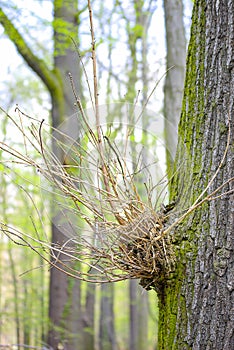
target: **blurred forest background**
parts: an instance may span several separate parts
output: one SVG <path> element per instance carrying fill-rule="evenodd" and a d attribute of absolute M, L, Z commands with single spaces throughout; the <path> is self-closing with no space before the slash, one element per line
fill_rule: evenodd
<path fill-rule="evenodd" d="M 30 250 L 15 244 L 1 233 L 0 250 L 0 348 L 11 348 L 11 344 L 16 344 L 14 349 L 30 348 L 47 349 L 45 348 L 96 350 L 128 350 L 157 349 L 157 297 L 154 291 L 147 292 L 134 280 L 105 285 L 93 285 L 68 279 L 66 275 L 61 281 L 60 292 L 56 294 L 56 288 L 51 281 L 59 277 L 52 274 L 44 264 L 43 260 Z M 143 106 L 156 83 L 160 81 L 155 92 L 150 98 L 147 108 L 153 111 L 153 115 L 165 117 L 165 142 L 172 151 L 176 146 L 176 137 L 171 136 L 170 123 L 176 128 L 178 121 L 182 94 L 185 63 L 186 41 L 188 40 L 192 7 L 192 0 L 164 1 L 147 0 L 107 1 L 92 0 L 92 5 L 95 30 L 98 70 L 99 95 L 100 103 L 107 105 L 114 102 L 128 102 Z M 87 81 L 79 56 L 81 56 L 89 81 L 92 82 L 91 58 L 91 45 L 89 15 L 86 0 L 55 1 L 45 0 L 0 1 L 0 43 L 1 47 L 0 68 L 0 106 L 10 114 L 14 116 L 16 104 L 27 114 L 34 118 L 44 119 L 57 127 L 63 119 L 55 109 L 61 110 L 59 91 L 63 93 L 66 115 L 70 116 L 74 110 L 74 98 L 66 72 L 70 71 L 85 108 L 90 108 L 91 104 Z M 54 234 L 48 215 L 48 204 L 37 186 L 39 179 L 34 170 L 25 168 L 18 177 L 0 165 L 0 221 L 40 236 L 40 230 L 46 229 L 48 235 Z M 2 112 L 0 127 L 0 139 L 16 146 L 18 141 L 8 123 L 8 119 Z M 165 162 L 169 173 L 174 154 L 167 154 Z M 145 120 L 142 125 L 150 130 L 151 121 Z M 59 315 L 54 314 L 60 304 L 64 308 Z M 43 218 L 43 228 L 37 214 L 37 210 Z M 160 80 L 171 66 L 172 67 L 164 79 Z M 51 337 L 57 337 L 55 346 Z M 76 342 L 71 337 L 78 334 Z M 60 72 L 61 82 L 55 70 Z M 153 144 L 147 147 L 157 147 Z M 3 156 L 0 152 L 0 161 Z M 78 48 L 74 47 L 74 41 Z"/>

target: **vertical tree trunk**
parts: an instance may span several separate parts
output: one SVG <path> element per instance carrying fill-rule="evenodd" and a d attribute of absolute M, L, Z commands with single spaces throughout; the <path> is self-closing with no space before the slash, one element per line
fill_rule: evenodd
<path fill-rule="evenodd" d="M 175 156 L 177 141 L 177 132 L 179 120 L 181 112 L 184 83 L 185 74 L 186 54 L 186 42 L 184 25 L 183 20 L 183 0 L 164 0 L 165 25 L 166 31 L 166 49 L 167 47 L 166 63 L 167 71 L 164 89 L 164 107 L 165 125 L 166 149 L 167 168 L 170 176 Z"/>
<path fill-rule="evenodd" d="M 130 322 L 129 345 L 129 350 L 140 350 L 144 348 L 147 348 L 148 344 L 148 319 L 149 315 L 148 304 L 148 295 L 142 288 L 139 284 L 139 281 L 135 280 L 130 280 L 129 290 L 130 308 Z"/>
<path fill-rule="evenodd" d="M 23 313 L 24 317 L 23 324 L 23 343 L 29 345 L 30 343 L 30 333 L 31 329 L 29 321 L 31 315 L 30 314 L 31 306 L 32 303 L 28 292 L 27 281 L 23 281 L 24 300 Z"/>
<path fill-rule="evenodd" d="M 84 341 L 83 339 L 84 345 L 84 350 L 94 350 L 95 348 L 94 320 L 94 313 L 96 297 L 96 285 L 91 283 L 87 285 L 86 298 L 85 310 L 83 314 L 83 323 Z"/>
<path fill-rule="evenodd" d="M 74 104 L 74 99 L 69 80 L 68 73 L 71 73 L 78 92 L 81 93 L 80 82 L 80 68 L 78 59 L 71 40 L 71 36 L 76 42 L 78 35 L 78 4 L 77 0 L 54 0 L 54 67 L 50 70 L 42 59 L 39 59 L 32 51 L 22 36 L 0 7 L 0 22 L 3 26 L 7 35 L 14 44 L 21 55 L 34 72 L 39 76 L 48 89 L 51 96 L 52 104 L 52 123 L 55 128 L 59 126 L 61 122 L 75 113 Z M 51 323 L 50 331 L 48 337 L 48 343 L 52 348 L 57 349 L 60 343 L 64 346 L 64 349 L 72 350 L 79 347 L 81 349 L 82 342 L 80 342 L 81 327 L 80 284 L 77 280 L 71 280 L 64 274 L 53 268 L 50 271 L 50 296 L 49 315 Z M 52 241 L 62 245 L 67 239 L 54 220 L 52 224 Z M 53 143 L 53 150 L 61 163 L 64 155 L 60 153 Z M 61 254 L 60 258 L 63 258 Z"/>
<path fill-rule="evenodd" d="M 130 309 L 130 323 L 129 342 L 129 349 L 134 350 L 138 350 L 138 337 L 139 323 L 138 314 L 137 295 L 138 281 L 134 280 L 130 280 L 129 283 L 129 289 Z"/>
<path fill-rule="evenodd" d="M 115 350 L 116 348 L 115 328 L 114 325 L 114 316 L 113 303 L 114 297 L 113 292 L 114 294 L 114 288 L 113 284 L 102 284 L 101 289 L 101 309 L 100 318 L 99 325 L 100 323 L 99 344 L 99 349 L 102 350 Z"/>
<path fill-rule="evenodd" d="M 149 314 L 148 303 L 149 303 L 147 291 L 143 290 L 141 286 L 140 285 L 138 289 L 139 311 L 138 315 L 139 319 L 139 323 L 138 350 L 145 349 L 143 348 L 148 348 L 148 322 Z"/>
<path fill-rule="evenodd" d="M 72 91 L 68 74 L 71 73 L 75 85 L 78 93 L 81 91 L 80 82 L 80 71 L 79 62 L 71 38 L 77 41 L 78 26 L 77 19 L 78 5 L 77 0 L 66 0 L 62 1 L 54 0 L 54 68 L 58 73 L 60 78 L 59 80 L 61 84 L 60 89 L 61 95 L 52 96 L 52 124 L 55 129 L 65 120 L 70 117 L 75 113 L 74 104 L 74 97 Z M 50 273 L 50 294 L 49 315 L 52 325 L 49 335 L 48 344 L 57 350 L 58 344 L 63 344 L 67 350 L 81 349 L 82 343 L 82 325 L 80 283 L 78 280 L 73 280 L 66 275 L 55 268 L 51 268 Z M 68 239 L 58 226 L 53 218 L 52 229 L 52 241 L 62 245 Z M 60 153 L 54 143 L 52 149 L 62 164 L 64 155 Z M 67 261 L 67 257 L 63 258 Z M 67 123 L 69 124 L 69 118 Z"/>
<path fill-rule="evenodd" d="M 206 193 L 210 193 L 234 175 L 234 155 L 233 150 L 234 138 L 234 97 L 233 93 L 234 79 L 234 1 L 222 0 L 209 0 L 205 1 L 197 0 L 194 5 L 190 43 L 188 51 L 186 80 L 182 113 L 179 129 L 179 142 L 177 150 L 176 165 L 180 170 L 176 177 L 171 189 L 172 197 L 177 200 L 177 210 L 186 208 L 192 204 L 205 187 L 219 165 L 224 154 L 228 136 L 228 119 L 230 118 L 231 137 L 230 144 L 225 160 L 217 176 Z M 233 349 L 234 339 L 233 317 L 234 265 L 233 257 L 234 245 L 233 241 L 234 227 L 234 194 L 229 194 L 205 204 L 182 223 L 174 233 L 174 243 L 177 259 L 175 272 L 171 276 L 170 280 L 165 281 L 165 287 L 160 298 L 160 316 L 159 349 L 227 350 Z M 233 182 L 223 187 L 223 192 L 228 191 L 233 187 Z"/>

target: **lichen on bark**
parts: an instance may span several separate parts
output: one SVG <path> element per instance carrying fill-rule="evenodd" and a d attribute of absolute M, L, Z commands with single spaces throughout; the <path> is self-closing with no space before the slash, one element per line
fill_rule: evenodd
<path fill-rule="evenodd" d="M 233 306 L 231 298 L 233 291 L 233 259 L 233 224 L 234 220 L 233 203 L 233 193 L 206 204 L 194 212 L 181 223 L 172 234 L 177 260 L 175 271 L 171 275 L 164 287 L 164 293 L 160 300 L 159 349 L 203 349 L 231 349 L 234 343 L 233 324 Z M 229 45 L 234 29 L 230 27 L 234 4 L 209 0 L 205 2 L 197 0 L 194 5 L 190 44 L 188 49 L 186 78 L 182 111 L 179 129 L 179 140 L 176 159 L 176 173 L 171 186 L 171 199 L 176 201 L 176 210 L 180 211 L 189 207 L 206 186 L 220 163 L 227 144 L 228 124 L 231 130 L 231 138 L 230 145 L 232 145 L 234 129 L 233 110 L 234 105 L 232 88 L 234 77 L 233 67 L 228 64 Z M 217 176 L 207 191 L 209 193 L 233 176 L 233 153 L 230 146 L 226 158 Z M 224 188 L 224 192 L 230 190 L 230 183 Z"/>

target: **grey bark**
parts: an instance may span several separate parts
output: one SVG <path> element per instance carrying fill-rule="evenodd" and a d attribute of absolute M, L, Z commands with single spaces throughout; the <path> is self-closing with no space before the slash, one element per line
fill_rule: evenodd
<path fill-rule="evenodd" d="M 139 320 L 138 315 L 139 317 L 138 310 L 137 295 L 138 281 L 134 280 L 130 280 L 129 283 L 129 289 L 130 309 L 130 323 L 129 344 L 129 349 L 134 350 L 138 350 L 138 336 L 139 324 Z"/>
<path fill-rule="evenodd" d="M 77 41 L 78 26 L 77 19 L 78 5 L 77 0 L 69 0 L 61 2 L 54 1 L 54 64 L 55 70 L 59 72 L 61 87 L 61 97 L 52 99 L 52 123 L 54 128 L 58 128 L 62 121 L 67 121 L 68 126 L 67 130 L 69 131 L 69 118 L 75 113 L 74 104 L 74 99 L 68 74 L 71 73 L 75 85 L 78 93 L 81 91 L 80 82 L 80 73 L 79 63 L 74 48 L 73 44 L 68 34 L 64 34 L 64 27 L 70 30 L 70 35 Z M 82 349 L 82 325 L 80 281 L 69 278 L 67 275 L 52 267 L 50 271 L 50 290 L 49 315 L 51 322 L 51 327 L 47 343 L 55 349 L 62 344 L 66 350 Z M 65 226 L 63 232 L 56 223 L 56 218 L 53 218 L 52 231 L 52 241 L 62 245 L 67 239 Z M 62 164 L 64 163 L 64 154 L 57 149 L 57 145 L 53 142 L 53 150 Z M 65 260 L 68 265 L 66 256 L 60 255 L 60 259 Z M 64 25 L 58 25 L 57 20 L 63 21 Z M 75 267 L 79 270 L 79 265 Z"/>
<path fill-rule="evenodd" d="M 205 1 L 195 1 L 190 43 L 188 51 L 186 81 L 182 115 L 179 130 L 179 143 L 177 151 L 176 165 L 180 170 L 172 187 L 172 195 L 177 201 L 177 210 L 186 208 L 193 202 L 205 187 L 219 165 L 224 154 L 228 137 L 228 119 L 230 119 L 231 138 L 227 155 L 218 175 L 207 192 L 210 193 L 226 181 L 234 176 L 234 154 L 233 150 L 234 138 L 234 97 L 233 93 L 234 77 L 234 1 L 216 0 L 209 0 Z M 165 287 L 160 300 L 160 349 L 226 350 L 234 349 L 234 329 L 233 325 L 234 315 L 234 240 L 234 193 L 228 194 L 209 202 L 183 222 L 174 234 L 174 244 L 177 256 L 176 269 L 169 281 L 165 282 Z M 223 192 L 230 191 L 233 187 L 233 182 L 228 184 L 223 188 Z"/>
<path fill-rule="evenodd" d="M 143 290 L 141 286 L 138 286 L 139 309 L 139 335 L 138 340 L 139 338 L 138 349 L 140 350 L 146 348 L 148 348 L 148 322 L 149 312 L 148 303 L 149 303 L 147 291 Z"/>
<path fill-rule="evenodd" d="M 113 308 L 114 292 L 114 288 L 113 284 L 102 284 L 101 289 L 101 308 L 99 326 L 100 326 L 99 335 L 99 349 L 102 350 L 116 350 L 116 340 L 114 322 L 114 312 Z"/>
<path fill-rule="evenodd" d="M 130 311 L 130 321 L 129 344 L 129 349 L 134 350 L 140 350 L 145 347 L 147 349 L 148 339 L 148 319 L 149 315 L 148 304 L 148 295 L 142 288 L 139 284 L 139 280 L 129 280 L 129 291 Z"/>

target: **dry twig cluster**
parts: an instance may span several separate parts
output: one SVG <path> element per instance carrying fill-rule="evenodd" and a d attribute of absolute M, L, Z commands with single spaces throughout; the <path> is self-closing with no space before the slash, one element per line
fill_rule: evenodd
<path fill-rule="evenodd" d="M 2 229 L 8 236 L 19 244 L 28 246 L 46 259 L 48 263 L 76 278 L 92 282 L 109 282 L 132 278 L 138 278 L 146 289 L 170 272 L 174 261 L 174 256 L 168 237 L 164 236 L 166 214 L 162 211 L 158 213 L 153 209 L 150 198 L 150 193 L 143 201 L 137 189 L 142 177 L 140 159 L 135 171 L 123 157 L 124 151 L 120 151 L 110 139 L 103 135 L 103 130 L 100 128 L 103 145 L 101 152 L 98 143 L 98 136 L 85 121 L 88 137 L 83 145 L 81 141 L 72 140 L 60 130 L 56 130 L 56 137 L 53 142 L 57 152 L 63 154 L 62 161 L 51 150 L 44 140 L 43 133 L 46 134 L 46 127 L 43 122 L 39 123 L 23 113 L 17 108 L 19 116 L 19 122 L 8 115 L 22 137 L 23 148 L 22 152 L 2 143 L 0 147 L 5 152 L 12 157 L 8 161 L 12 164 L 16 163 L 34 167 L 42 178 L 41 186 L 44 199 L 48 201 L 49 196 L 53 209 L 53 222 L 64 235 L 64 241 L 62 245 L 50 244 L 49 240 L 39 239 L 2 224 Z M 28 119 L 33 123 L 29 128 L 22 127 Z M 70 165 L 64 163 L 69 161 Z M 37 154 L 36 159 L 34 150 Z"/>
<path fill-rule="evenodd" d="M 138 189 L 142 182 L 141 173 L 142 165 L 138 159 L 138 166 L 135 170 L 124 158 L 125 152 L 115 147 L 114 143 L 104 135 L 104 131 L 100 128 L 102 147 L 101 152 L 97 133 L 92 130 L 85 118 L 86 132 L 85 137 L 81 140 L 71 142 L 71 138 L 60 130 L 56 130 L 56 138 L 53 139 L 54 147 L 63 157 L 59 159 L 44 140 L 43 131 L 46 135 L 45 123 L 36 121 L 18 110 L 20 122 L 8 116 L 21 134 L 23 139 L 23 148 L 21 152 L 2 142 L 0 148 L 12 158 L 7 161 L 12 164 L 16 163 L 34 167 L 42 178 L 41 187 L 45 193 L 44 198 L 47 203 L 51 202 L 53 222 L 64 235 L 64 240 L 62 244 L 52 243 L 47 239 L 34 237 L 2 223 L 1 228 L 6 234 L 18 244 L 28 246 L 39 254 L 51 265 L 73 277 L 90 282 L 112 282 L 127 279 L 139 279 L 143 287 L 147 289 L 153 287 L 159 290 L 173 268 L 175 261 L 175 257 L 170 232 L 192 212 L 206 202 L 232 192 L 232 189 L 222 194 L 222 189 L 233 181 L 233 177 L 207 196 L 207 192 L 224 163 L 230 140 L 230 128 L 229 131 L 227 145 L 222 161 L 206 187 L 190 208 L 169 225 L 167 221 L 169 215 L 166 210 L 160 210 L 156 212 L 151 202 L 152 191 L 156 188 L 147 188 L 148 196 L 143 196 Z M 29 118 L 32 123 L 29 128 L 22 127 Z M 84 112 L 78 116 L 86 118 Z M 47 180 L 48 186 L 44 186 Z"/>
<path fill-rule="evenodd" d="M 114 140 L 105 134 L 106 130 L 101 126 L 99 109 L 96 70 L 95 41 L 93 28 L 91 7 L 89 2 L 92 43 L 94 94 L 93 110 L 95 115 L 96 127 L 92 128 L 74 88 L 72 77 L 70 77 L 78 111 L 76 122 L 85 131 L 84 136 L 77 139 L 61 130 L 54 130 L 52 137 L 52 151 L 45 138 L 46 130 L 46 123 L 37 121 L 24 114 L 17 108 L 19 119 L 8 117 L 22 136 L 22 149 L 16 149 L 2 142 L 0 148 L 9 158 L 7 163 L 34 167 L 40 174 L 42 178 L 41 186 L 43 190 L 45 202 L 50 203 L 52 208 L 51 213 L 53 222 L 65 237 L 62 244 L 52 243 L 46 238 L 39 238 L 2 223 L 0 229 L 18 244 L 28 246 L 39 254 L 51 265 L 69 275 L 79 279 L 91 282 L 110 282 L 128 279 L 140 279 L 143 287 L 149 290 L 152 286 L 159 289 L 173 268 L 175 260 L 170 234 L 171 230 L 177 225 L 188 215 L 204 203 L 220 196 L 220 192 L 233 178 L 229 180 L 212 193 L 207 195 L 207 191 L 223 165 L 229 145 L 230 135 L 230 127 L 226 151 L 219 167 L 207 186 L 191 207 L 171 224 L 167 224 L 168 214 L 162 210 L 157 213 L 151 199 L 155 186 L 145 186 L 147 195 L 143 195 L 139 187 L 144 186 L 144 181 L 141 176 L 143 168 L 147 169 L 142 156 L 134 160 L 137 166 L 129 165 L 127 151 L 132 129 L 127 127 L 122 149 L 117 147 Z M 25 127 L 30 120 L 29 128 Z M 47 180 L 48 186 L 44 185 Z"/>

